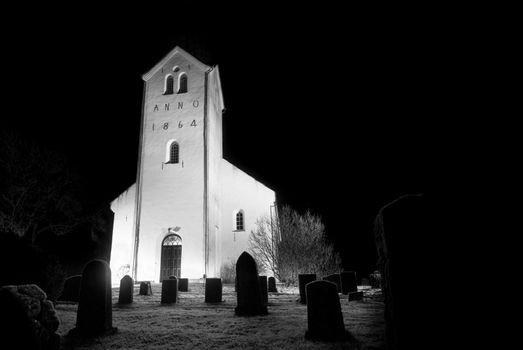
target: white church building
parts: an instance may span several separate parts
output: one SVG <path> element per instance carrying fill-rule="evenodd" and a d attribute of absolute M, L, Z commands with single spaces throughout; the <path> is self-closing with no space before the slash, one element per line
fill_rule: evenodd
<path fill-rule="evenodd" d="M 259 217 L 275 215 L 275 192 L 222 158 L 222 116 L 224 105 L 218 67 L 207 66 L 177 46 L 144 76 L 144 95 L 136 182 L 110 204 L 114 217 L 110 265 L 113 283 L 118 283 L 123 276 L 128 274 L 138 281 L 161 281 L 172 275 L 183 278 L 196 279 L 207 277 L 220 277 L 220 268 L 231 261 L 235 261 L 242 252 L 248 250 L 249 235 Z"/>

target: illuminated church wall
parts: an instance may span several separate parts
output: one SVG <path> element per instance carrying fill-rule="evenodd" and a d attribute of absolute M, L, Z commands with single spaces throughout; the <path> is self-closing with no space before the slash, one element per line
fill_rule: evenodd
<path fill-rule="evenodd" d="M 159 281 L 162 261 L 162 242 L 167 235 L 174 233 L 181 238 L 181 276 L 192 279 L 219 276 L 220 267 L 225 261 L 235 260 L 242 251 L 248 249 L 247 238 L 256 216 L 268 213 L 275 200 L 275 193 L 222 159 L 222 112 L 224 108 L 218 68 L 206 66 L 184 51 L 177 47 L 149 72 L 144 75 L 144 100 L 137 182 L 113 202 L 111 207 L 115 213 L 111 259 L 111 267 L 114 282 L 119 280 L 126 266 L 130 266 L 130 272 L 136 280 Z M 246 220 L 246 230 L 240 236 L 233 226 L 233 210 L 244 209 Z M 170 162 L 172 142 L 178 145 L 177 162 Z M 183 76 L 187 81 L 187 91 L 178 91 Z"/>

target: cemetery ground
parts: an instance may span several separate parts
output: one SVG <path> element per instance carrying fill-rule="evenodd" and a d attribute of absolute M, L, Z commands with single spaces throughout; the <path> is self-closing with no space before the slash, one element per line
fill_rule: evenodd
<path fill-rule="evenodd" d="M 298 288 L 287 288 L 279 286 L 279 293 L 269 293 L 268 316 L 241 317 L 235 315 L 236 295 L 233 285 L 223 285 L 223 302 L 214 304 L 204 302 L 204 284 L 189 284 L 189 292 L 178 292 L 178 300 L 176 304 L 160 305 L 161 284 L 153 284 L 153 296 L 138 295 L 139 285 L 134 286 L 134 303 L 127 305 L 118 305 L 118 288 L 113 288 L 112 293 L 113 308 L 113 326 L 119 328 L 116 334 L 73 342 L 64 335 L 75 326 L 78 303 L 57 302 L 55 307 L 61 322 L 58 332 L 62 337 L 61 349 L 228 349 L 232 348 L 259 349 L 385 349 L 385 339 L 384 304 L 381 290 L 364 286 L 357 287 L 364 292 L 365 297 L 363 301 L 347 301 L 347 295 L 340 295 L 340 299 L 345 327 L 351 333 L 351 339 L 344 342 L 332 343 L 307 341 L 304 336 L 307 326 L 307 306 L 296 302 L 299 298 Z"/>

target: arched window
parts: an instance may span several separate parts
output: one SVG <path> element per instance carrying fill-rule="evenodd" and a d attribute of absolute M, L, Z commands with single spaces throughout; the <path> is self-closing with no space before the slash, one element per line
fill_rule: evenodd
<path fill-rule="evenodd" d="M 169 152 L 168 159 L 167 163 L 171 163 L 174 164 L 179 163 L 179 146 L 177 142 L 172 142 L 169 147 Z"/>
<path fill-rule="evenodd" d="M 178 88 L 178 94 L 185 93 L 188 91 L 188 81 L 187 76 L 185 73 L 181 73 L 179 77 Z"/>
<path fill-rule="evenodd" d="M 181 237 L 179 235 L 175 234 L 171 234 L 167 236 L 163 239 L 162 246 L 174 246 L 181 245 L 182 241 Z"/>
<path fill-rule="evenodd" d="M 236 231 L 244 231 L 244 214 L 242 210 L 241 210 L 236 213 Z"/>
<path fill-rule="evenodd" d="M 167 75 L 165 79 L 164 95 L 174 94 L 174 79 L 172 75 Z"/>

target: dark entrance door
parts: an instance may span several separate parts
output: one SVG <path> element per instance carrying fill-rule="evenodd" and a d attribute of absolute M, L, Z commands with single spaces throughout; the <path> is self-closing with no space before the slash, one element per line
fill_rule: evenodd
<path fill-rule="evenodd" d="M 161 261 L 160 282 L 164 280 L 169 278 L 169 276 L 174 276 L 180 279 L 181 273 L 181 258 L 182 250 L 181 239 L 178 235 L 172 234 L 174 235 L 169 235 L 162 241 Z"/>

